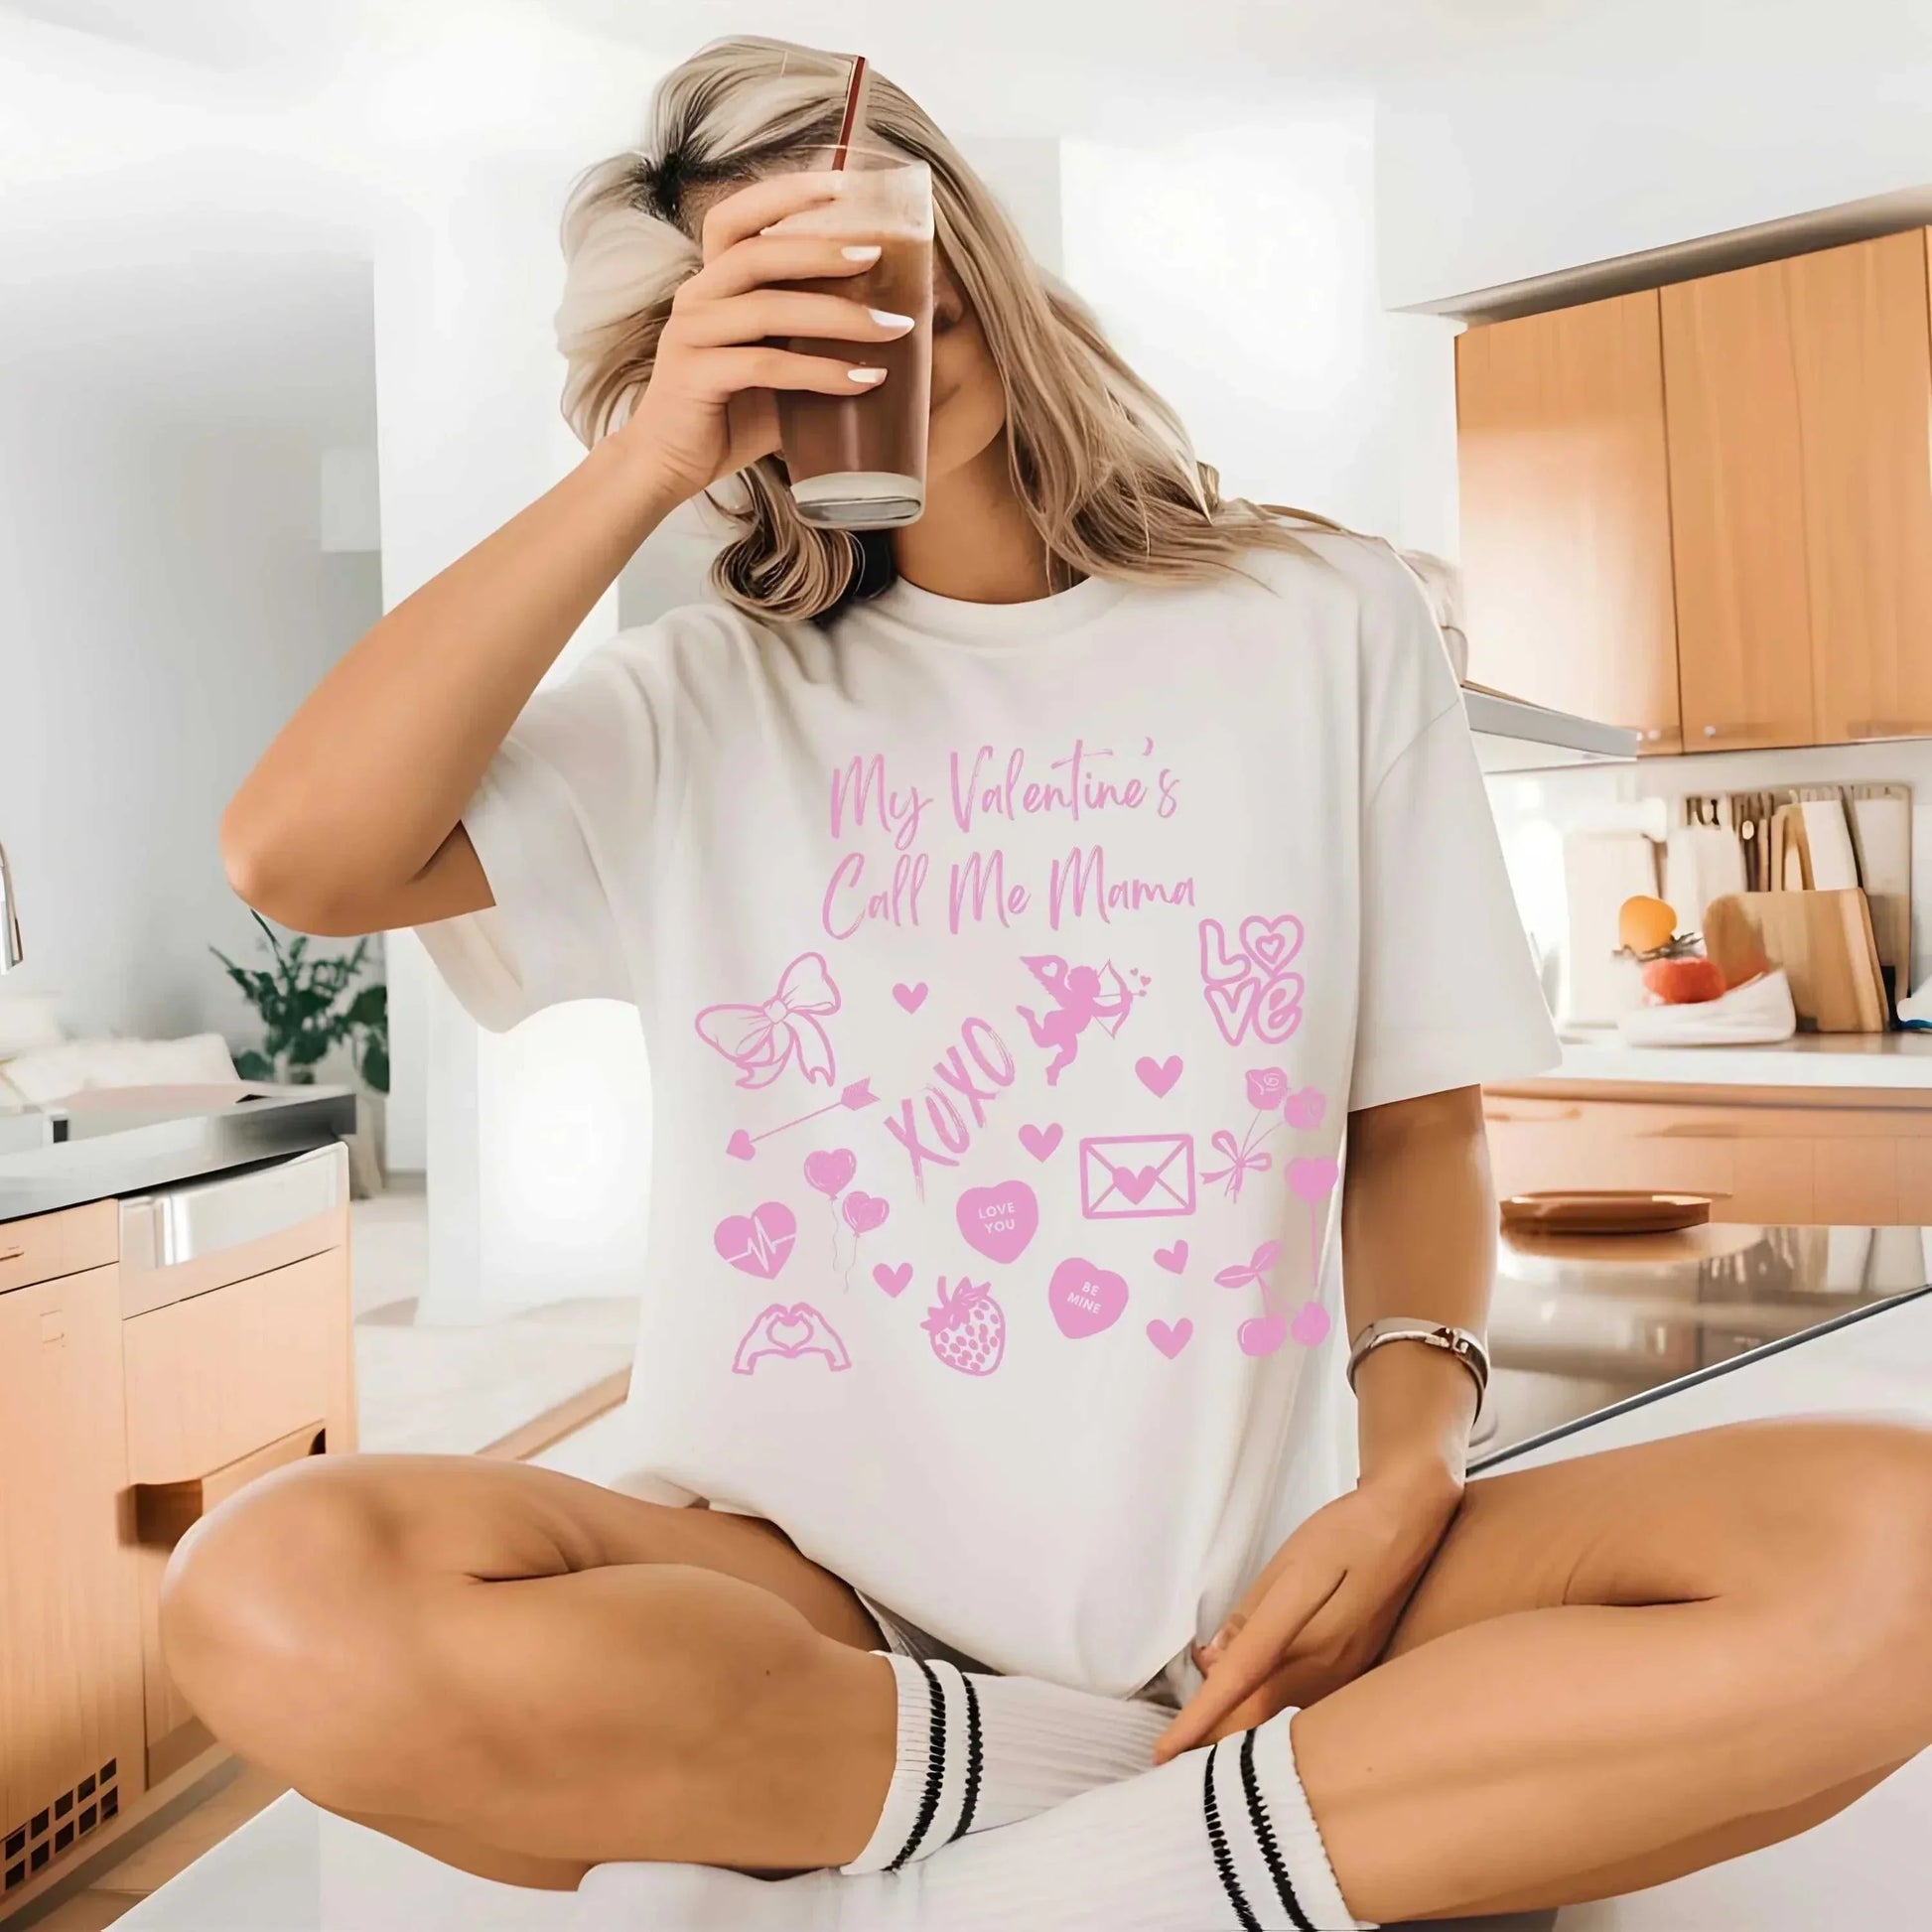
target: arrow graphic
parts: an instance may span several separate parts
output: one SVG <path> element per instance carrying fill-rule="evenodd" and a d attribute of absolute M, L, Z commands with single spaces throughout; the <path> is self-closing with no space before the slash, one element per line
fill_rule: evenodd
<path fill-rule="evenodd" d="M 757 1144 L 831 1112 L 841 1110 L 857 1111 L 877 1103 L 878 1097 L 871 1088 L 869 1079 L 862 1079 L 844 1087 L 837 1099 L 819 1108 L 756 1135 L 741 1129 L 735 1131 L 728 1143 L 727 1152 L 732 1157 L 749 1162 L 755 1158 Z"/>

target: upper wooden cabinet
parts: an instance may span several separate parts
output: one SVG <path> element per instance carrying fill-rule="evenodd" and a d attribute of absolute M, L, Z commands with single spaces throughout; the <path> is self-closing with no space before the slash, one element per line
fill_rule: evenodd
<path fill-rule="evenodd" d="M 1469 329 L 1457 342 L 1463 537 L 1473 676 L 1528 697 L 1642 730 L 1646 750 L 1718 751 L 1932 735 L 1932 238 L 1916 230 L 1540 316 Z"/>
<path fill-rule="evenodd" d="M 1822 743 L 1932 734 L 1932 355 L 1927 253 L 1932 233 L 1918 230 L 1785 262 L 1802 431 L 1801 460 L 1817 734 Z"/>
<path fill-rule="evenodd" d="M 1791 746 L 1816 742 L 1801 485 L 1802 445 L 1789 291 L 1783 262 L 1666 287 L 1661 296 L 1685 744 L 1690 751 Z"/>
<path fill-rule="evenodd" d="M 1530 700 L 1638 730 L 1646 752 L 1680 750 L 1677 635 L 1673 602 L 1664 388 L 1657 292 L 1646 292 L 1472 329 L 1457 340 L 1457 387 L 1463 559 L 1473 679 Z"/>

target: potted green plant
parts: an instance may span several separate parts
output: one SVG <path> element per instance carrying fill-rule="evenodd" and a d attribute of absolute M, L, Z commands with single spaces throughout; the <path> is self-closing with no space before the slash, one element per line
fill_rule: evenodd
<path fill-rule="evenodd" d="M 371 942 L 362 937 L 347 954 L 311 953 L 308 935 L 281 936 L 258 914 L 252 914 L 264 937 L 273 964 L 264 970 L 241 966 L 214 947 L 209 948 L 264 1025 L 263 1046 L 235 1054 L 236 1071 L 244 1080 L 293 1085 L 315 1084 L 319 1064 L 338 1046 L 346 1048 L 365 1091 L 358 1107 L 358 1148 L 352 1146 L 362 1192 L 379 1183 L 383 1100 L 389 1089 L 386 984 L 376 980 L 359 985 Z"/>

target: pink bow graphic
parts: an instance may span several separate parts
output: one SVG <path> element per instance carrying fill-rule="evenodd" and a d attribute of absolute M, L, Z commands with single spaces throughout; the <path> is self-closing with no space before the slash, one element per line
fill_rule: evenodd
<path fill-rule="evenodd" d="M 785 968 L 774 996 L 761 1005 L 720 1004 L 701 1011 L 694 1022 L 699 1035 L 740 1069 L 738 1087 L 762 1088 L 774 1082 L 795 1058 L 807 1080 L 831 1084 L 835 1077 L 833 1049 L 819 1018 L 839 1012 L 842 1001 L 821 954 L 813 952 L 800 955 Z"/>
<path fill-rule="evenodd" d="M 1271 1165 L 1271 1157 L 1237 1142 L 1229 1130 L 1218 1130 L 1211 1137 L 1211 1144 L 1230 1164 L 1223 1169 L 1201 1173 L 1202 1184 L 1219 1180 L 1226 1180 L 1226 1193 L 1237 1199 L 1246 1173 L 1267 1172 Z"/>

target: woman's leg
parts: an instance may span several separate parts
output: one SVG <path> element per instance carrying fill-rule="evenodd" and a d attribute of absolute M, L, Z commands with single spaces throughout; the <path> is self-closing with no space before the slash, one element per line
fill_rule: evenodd
<path fill-rule="evenodd" d="M 196 1528 L 177 1554 L 163 1594 L 162 1631 L 171 1673 L 216 1736 L 318 1802 L 491 1878 L 570 1887 L 592 1862 L 634 1858 L 794 1868 L 836 1863 L 858 1855 L 877 1820 L 895 1761 L 896 1688 L 875 1627 L 854 1594 L 764 1523 L 706 1510 L 664 1508 L 542 1469 L 466 1458 L 368 1456 L 321 1459 L 265 1479 Z"/>
<path fill-rule="evenodd" d="M 1392 1922 L 1571 1903 L 1662 1881 L 1820 1822 L 1932 1740 L 1932 1435 L 1919 1429 L 1823 1422 L 1722 1429 L 1477 1481 L 1379 1666 L 1294 1719 L 1297 1760 L 1344 1894 L 1358 1915 Z"/>

